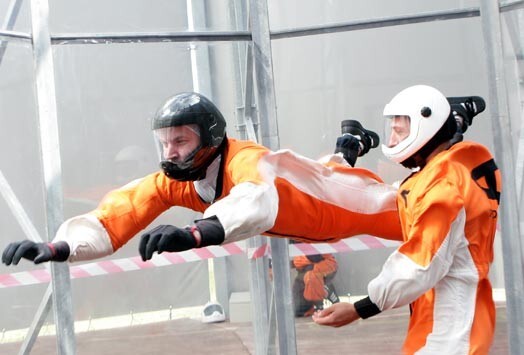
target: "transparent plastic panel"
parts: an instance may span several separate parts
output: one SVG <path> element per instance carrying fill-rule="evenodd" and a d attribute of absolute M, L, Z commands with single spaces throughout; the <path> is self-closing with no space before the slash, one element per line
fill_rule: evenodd
<path fill-rule="evenodd" d="M 399 91 L 407 86 L 423 83 L 437 87 L 449 96 L 468 95 L 476 94 L 487 97 L 487 82 L 482 44 L 477 35 L 481 31 L 479 18 L 462 20 L 455 20 L 336 34 L 273 41 L 273 55 L 279 114 L 279 131 L 282 148 L 290 148 L 314 158 L 334 151 L 335 139 L 340 133 L 340 122 L 345 119 L 357 119 L 379 134 L 383 133 L 382 107 Z M 466 133 L 474 139 L 484 144 L 490 144 L 489 121 L 485 112 Z M 381 151 L 377 147 L 357 163 L 377 171 L 387 180 L 396 179 L 395 175 L 389 176 L 396 170 L 385 170 L 386 174 L 381 173 L 380 166 L 383 159 Z"/>
<path fill-rule="evenodd" d="M 30 1 L 26 0 L 5 0 L 0 2 L 0 29 L 26 33 L 31 33 L 31 22 Z"/>
<path fill-rule="evenodd" d="M 502 13 L 501 22 L 502 26 L 504 68 L 505 76 L 507 99 L 508 97 L 510 127 L 511 133 L 513 152 L 504 152 L 504 154 L 513 154 L 514 159 L 515 179 L 515 191 L 517 198 L 517 202 L 520 212 L 519 217 L 521 238 L 524 232 L 524 215 L 522 212 L 524 208 L 524 8 L 523 8 Z"/>
<path fill-rule="evenodd" d="M 292 28 L 323 25 L 344 22 L 419 14 L 427 12 L 471 8 L 478 8 L 479 5 L 478 0 L 461 0 L 427 1 L 406 0 L 398 1 L 377 0 L 370 2 L 338 0 L 331 0 L 327 2 L 321 2 L 313 0 L 294 0 L 288 1 L 268 0 L 269 7 L 270 27 L 272 31 Z"/>
<path fill-rule="evenodd" d="M 313 159 L 317 159 L 334 151 L 336 139 L 341 133 L 341 120 L 358 119 L 365 127 L 382 135 L 384 126 L 383 107 L 400 90 L 415 84 L 427 84 L 438 88 L 448 96 L 480 95 L 487 99 L 487 80 L 482 43 L 479 18 L 393 27 L 389 28 L 272 41 L 280 141 L 281 148 L 288 148 Z M 366 294 L 367 283 L 377 274 L 389 251 L 368 251 L 340 255 L 339 287 L 341 293 Z M 390 183 L 403 179 L 410 171 L 385 159 L 379 146 L 357 160 L 356 166 L 368 168 Z M 471 139 L 492 147 L 491 124 L 488 111 L 475 118 L 473 125 L 465 134 L 465 139 Z"/>
<path fill-rule="evenodd" d="M 185 43 L 86 45 L 62 45 L 53 47 L 62 156 L 65 218 L 89 212 L 96 207 L 106 193 L 131 181 L 159 170 L 159 159 L 150 125 L 151 118 L 169 97 L 183 91 L 199 91 L 214 101 L 227 119 L 229 136 L 236 137 L 235 92 L 233 66 L 230 60 L 233 47 L 231 43 L 210 43 L 201 42 L 193 44 Z M 168 312 L 173 317 L 182 314 L 200 317 L 199 310 L 211 297 L 210 293 L 207 259 L 173 265 L 166 265 L 129 272 L 104 271 L 98 276 L 73 280 L 75 314 L 76 320 L 99 319 L 105 317 L 135 314 L 135 323 L 146 312 L 160 312 L 157 320 L 167 320 Z M 167 224 L 183 227 L 201 217 L 199 213 L 178 207 L 174 207 L 163 214 L 109 258 L 87 262 L 98 266 L 100 262 L 125 263 L 139 256 L 138 247 L 141 234 L 159 224 Z"/>
<path fill-rule="evenodd" d="M 198 0 L 158 0 L 153 1 L 141 0 L 123 0 L 113 1 L 109 4 L 102 0 L 84 0 L 71 2 L 66 0 L 55 0 L 50 2 L 50 28 L 52 33 L 93 33 L 116 32 L 154 32 L 194 30 L 199 31 L 223 31 L 236 29 L 231 12 L 234 6 L 233 1 L 227 0 L 210 1 Z M 241 0 L 236 0 L 239 4 Z"/>
<path fill-rule="evenodd" d="M 516 172 L 516 176 L 522 176 L 522 169 L 524 158 L 524 136 L 523 132 L 524 124 L 524 9 L 519 9 L 502 13 L 501 21 L 503 41 L 505 77 L 510 110 L 509 115 L 511 123 L 511 130 L 513 141 L 514 155 L 516 158 L 516 167 L 521 170 Z"/>
<path fill-rule="evenodd" d="M 0 64 L 0 147 L 2 152 L 0 162 L 0 171 L 4 179 L 1 187 L 0 202 L 0 247 L 2 251 L 12 242 L 29 238 L 21 224 L 25 224 L 41 238 L 47 240 L 45 224 L 46 223 L 40 147 L 40 139 L 33 69 L 33 59 L 31 47 L 18 43 L 9 43 Z M 15 329 L 23 326 L 28 327 L 47 286 L 48 285 L 23 286 L 24 282 L 30 281 L 31 278 L 13 279 L 14 287 L 0 288 L 0 329 Z M 37 267 L 23 259 L 17 267 L 10 267 L 0 264 L 0 275 L 43 269 L 41 265 Z M 14 196 L 14 205 L 7 202 L 5 195 Z"/>

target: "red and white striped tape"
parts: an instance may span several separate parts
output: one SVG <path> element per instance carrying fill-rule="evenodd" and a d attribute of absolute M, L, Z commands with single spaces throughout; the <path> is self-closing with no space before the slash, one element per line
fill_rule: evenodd
<path fill-rule="evenodd" d="M 270 251 L 269 244 L 265 244 L 257 248 L 247 248 L 244 241 L 218 246 L 213 246 L 176 253 L 169 253 L 155 254 L 150 261 L 143 262 L 140 257 L 135 257 L 102 261 L 70 266 L 70 279 L 82 278 L 165 266 L 245 253 L 251 260 L 268 255 Z M 307 255 L 346 252 L 392 247 L 397 247 L 400 243 L 369 236 L 357 236 L 334 243 L 303 244 L 289 244 L 289 251 L 290 257 L 301 255 Z M 51 275 L 49 269 L 39 269 L 37 270 L 27 271 L 8 274 L 0 274 L 0 288 L 5 288 L 51 282 Z"/>

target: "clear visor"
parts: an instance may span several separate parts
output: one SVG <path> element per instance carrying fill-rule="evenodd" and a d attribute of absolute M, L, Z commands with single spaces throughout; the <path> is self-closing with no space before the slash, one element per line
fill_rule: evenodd
<path fill-rule="evenodd" d="M 410 133 L 410 127 L 411 121 L 409 116 L 387 116 L 387 118 L 385 121 L 385 132 L 383 144 L 387 146 L 388 148 L 392 148 L 398 145 L 408 137 Z"/>
<path fill-rule="evenodd" d="M 200 132 L 198 125 L 194 124 L 187 125 L 161 128 L 153 131 L 158 153 L 159 153 L 160 161 L 169 161 L 176 165 L 180 169 L 186 169 L 192 166 L 194 157 L 201 147 Z"/>
<path fill-rule="evenodd" d="M 215 313 L 222 314 L 223 312 L 223 307 L 218 304 L 208 304 L 203 310 L 203 314 L 208 317 L 214 314 Z"/>

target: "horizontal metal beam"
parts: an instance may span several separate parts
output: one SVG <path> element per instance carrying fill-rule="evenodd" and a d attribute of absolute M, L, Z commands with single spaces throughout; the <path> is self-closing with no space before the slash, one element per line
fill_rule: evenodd
<path fill-rule="evenodd" d="M 479 8 L 470 8 L 468 9 L 458 9 L 447 11 L 439 11 L 410 15 L 373 19 L 368 19 L 338 23 L 330 25 L 323 25 L 284 30 L 280 31 L 273 31 L 271 34 L 271 39 L 277 39 L 298 37 L 340 32 L 346 32 L 360 30 L 395 26 L 409 24 L 456 19 L 474 17 L 480 16 L 480 12 Z"/>
<path fill-rule="evenodd" d="M 519 9 L 524 8 L 524 0 L 518 0 L 520 1 L 509 2 L 503 5 L 500 5 L 499 10 L 500 8 L 500 12 L 506 12 L 515 10 Z"/>
<path fill-rule="evenodd" d="M 51 35 L 51 45 L 90 44 L 127 43 L 188 42 L 195 42 L 252 41 L 251 31 L 187 31 L 185 32 L 160 32 L 138 33 L 109 33 L 101 34 L 93 33 L 59 34 Z M 270 33 L 271 40 L 315 35 L 322 34 L 354 31 L 419 23 L 476 17 L 480 16 L 479 8 L 446 10 L 410 15 L 352 21 L 326 25 L 321 25 L 274 31 Z M 0 31 L 0 40 L 7 40 L 32 41 L 32 34 L 10 31 Z M 506 12 L 524 8 L 524 0 L 518 0 L 500 6 L 500 12 Z"/>
<path fill-rule="evenodd" d="M 208 42 L 217 41 L 252 41 L 251 33 L 247 31 L 231 31 L 227 32 L 207 31 L 200 32 L 196 31 L 189 31 L 187 32 L 160 32 L 138 33 L 113 33 L 97 34 L 93 33 L 81 34 L 56 34 L 51 36 L 51 44 L 56 45 L 83 44 L 129 43 L 160 42 L 189 42 L 204 41 Z"/>
<path fill-rule="evenodd" d="M 29 33 L 25 33 L 13 31 L 10 31 L 0 30 L 0 40 L 11 41 L 21 41 L 31 43 L 32 41 L 32 35 Z"/>

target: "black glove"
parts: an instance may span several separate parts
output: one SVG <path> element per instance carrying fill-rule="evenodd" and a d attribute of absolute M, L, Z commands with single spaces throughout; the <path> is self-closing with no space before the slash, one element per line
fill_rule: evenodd
<path fill-rule="evenodd" d="M 22 240 L 24 241 L 10 243 L 3 252 L 2 257 L 2 262 L 7 265 L 17 265 L 22 257 L 32 261 L 36 264 L 49 261 L 58 261 L 62 262 L 67 260 L 70 254 L 70 249 L 68 244 L 63 241 L 55 243 L 38 243 L 28 240 Z"/>
<path fill-rule="evenodd" d="M 141 236 L 141 240 L 139 246 L 139 252 L 143 261 L 150 260 L 156 250 L 159 254 L 165 251 L 172 252 L 178 252 L 188 250 L 197 247 L 197 242 L 189 227 L 183 229 L 169 225 L 159 225 Z"/>
<path fill-rule="evenodd" d="M 195 221 L 195 225 L 192 227 L 180 228 L 169 225 L 161 225 L 142 235 L 139 247 L 139 252 L 143 261 L 150 260 L 156 250 L 159 254 L 165 251 L 170 252 L 177 252 L 184 251 L 195 248 L 221 244 L 224 240 L 225 232 L 220 222 L 216 216 L 213 216 L 208 218 Z M 194 234 L 197 230 L 201 239 L 198 242 Z"/>
<path fill-rule="evenodd" d="M 337 138 L 336 145 L 335 154 L 340 152 L 343 154 L 343 158 L 354 168 L 359 152 L 360 148 L 360 140 L 356 137 L 350 134 L 345 134 Z"/>

